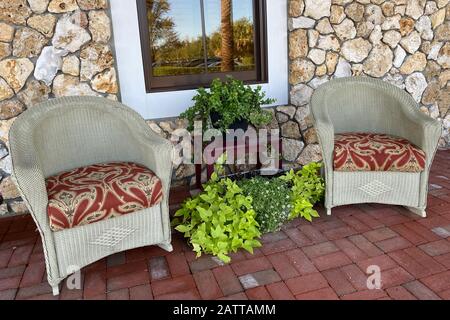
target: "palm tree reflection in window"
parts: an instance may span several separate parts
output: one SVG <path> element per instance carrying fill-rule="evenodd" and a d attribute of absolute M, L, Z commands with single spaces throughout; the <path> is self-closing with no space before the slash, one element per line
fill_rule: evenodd
<path fill-rule="evenodd" d="M 232 15 L 232 0 L 221 0 L 221 34 L 222 38 L 221 47 L 221 56 L 222 60 L 221 65 L 221 72 L 229 72 L 234 70 L 233 48 L 234 46 L 233 28 Z"/>

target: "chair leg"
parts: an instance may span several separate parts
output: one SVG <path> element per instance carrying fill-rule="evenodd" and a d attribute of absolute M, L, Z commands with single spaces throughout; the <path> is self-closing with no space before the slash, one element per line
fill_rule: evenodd
<path fill-rule="evenodd" d="M 427 217 L 427 213 L 426 213 L 425 209 L 421 208 L 411 207 L 404 207 L 415 214 L 421 216 L 419 217 L 425 218 Z"/>
<path fill-rule="evenodd" d="M 331 210 L 333 209 L 330 208 L 325 209 L 327 210 L 327 216 L 331 216 L 332 214 Z"/>
<path fill-rule="evenodd" d="M 173 247 L 170 242 L 166 242 L 158 244 L 159 247 L 168 252 L 172 252 L 173 251 Z"/>
<path fill-rule="evenodd" d="M 53 296 L 58 296 L 60 292 L 59 291 L 59 284 L 54 284 L 56 285 L 52 285 L 52 290 Z"/>

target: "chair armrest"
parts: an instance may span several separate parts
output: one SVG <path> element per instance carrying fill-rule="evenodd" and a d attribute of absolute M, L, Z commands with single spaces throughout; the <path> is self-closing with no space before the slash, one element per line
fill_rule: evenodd
<path fill-rule="evenodd" d="M 172 176 L 173 166 L 173 145 L 167 140 L 154 133 L 145 121 L 137 112 L 127 107 L 125 108 L 122 104 L 116 103 L 116 107 L 122 111 L 126 116 L 131 118 L 128 123 L 131 124 L 129 128 L 134 139 L 128 142 L 135 144 L 141 153 L 134 155 L 136 160 L 150 169 L 160 178 L 163 184 L 163 190 L 167 195 L 169 192 Z"/>
<path fill-rule="evenodd" d="M 427 167 L 431 166 L 431 163 L 437 150 L 438 144 L 441 137 L 443 128 L 440 122 L 426 115 L 420 111 L 416 102 L 408 94 L 408 98 L 401 102 L 403 114 L 408 121 L 404 121 L 401 125 L 404 126 L 407 133 L 405 137 L 424 151 L 427 156 Z"/>
<path fill-rule="evenodd" d="M 314 95 L 311 101 L 311 113 L 321 148 L 326 170 L 333 170 L 333 154 L 334 150 L 335 130 L 326 108 L 322 100 L 323 97 L 320 95 Z"/>
<path fill-rule="evenodd" d="M 154 172 L 162 181 L 164 193 L 168 195 L 170 191 L 170 186 L 172 178 L 174 147 L 169 141 L 161 137 L 152 131 L 143 120 L 139 121 L 141 125 L 139 129 L 135 131 L 136 142 L 139 146 L 141 153 L 139 161 Z"/>
<path fill-rule="evenodd" d="M 333 125 L 329 122 L 325 122 L 318 120 L 315 121 L 315 126 L 319 140 L 320 146 L 321 144 L 324 159 L 327 161 L 333 158 L 334 144 L 334 130 Z"/>
<path fill-rule="evenodd" d="M 47 234 L 52 232 L 49 225 L 49 219 L 47 213 L 48 197 L 45 180 L 43 173 L 32 150 L 25 152 L 17 150 L 15 143 L 11 139 L 10 148 L 12 163 L 12 176 L 20 193 L 22 198 L 25 202 L 40 231 Z"/>
<path fill-rule="evenodd" d="M 167 141 L 162 142 L 162 141 L 157 142 L 154 140 L 149 140 L 145 141 L 142 138 L 139 142 L 141 147 L 142 153 L 142 159 L 143 163 L 149 168 L 154 171 L 156 175 L 160 178 L 163 184 L 163 188 L 166 195 L 170 190 L 170 186 L 172 177 L 173 167 L 173 147 L 171 143 Z"/>

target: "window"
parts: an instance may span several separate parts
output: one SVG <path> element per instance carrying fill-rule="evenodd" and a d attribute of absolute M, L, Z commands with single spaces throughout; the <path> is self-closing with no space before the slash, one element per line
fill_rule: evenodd
<path fill-rule="evenodd" d="M 138 0 L 139 19 L 143 61 L 147 92 L 191 89 L 209 85 L 214 78 L 225 78 L 228 74 L 249 84 L 267 82 L 266 31 L 265 6 L 265 0 Z"/>

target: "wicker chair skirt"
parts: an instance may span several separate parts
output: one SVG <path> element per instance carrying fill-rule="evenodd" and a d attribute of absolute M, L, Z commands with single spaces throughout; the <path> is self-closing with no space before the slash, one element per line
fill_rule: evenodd
<path fill-rule="evenodd" d="M 350 204 L 363 203 L 376 203 L 391 204 L 414 207 L 420 207 L 419 201 L 421 177 L 421 173 L 385 172 L 334 172 L 332 200 L 332 207 Z"/>
<path fill-rule="evenodd" d="M 131 214 L 102 221 L 84 226 L 67 229 L 54 233 L 56 252 L 58 259 L 58 266 L 60 275 L 63 279 L 79 267 L 88 265 L 112 254 L 134 248 L 147 246 L 161 243 L 166 241 L 162 227 L 161 204 L 156 205 L 156 206 Z"/>

